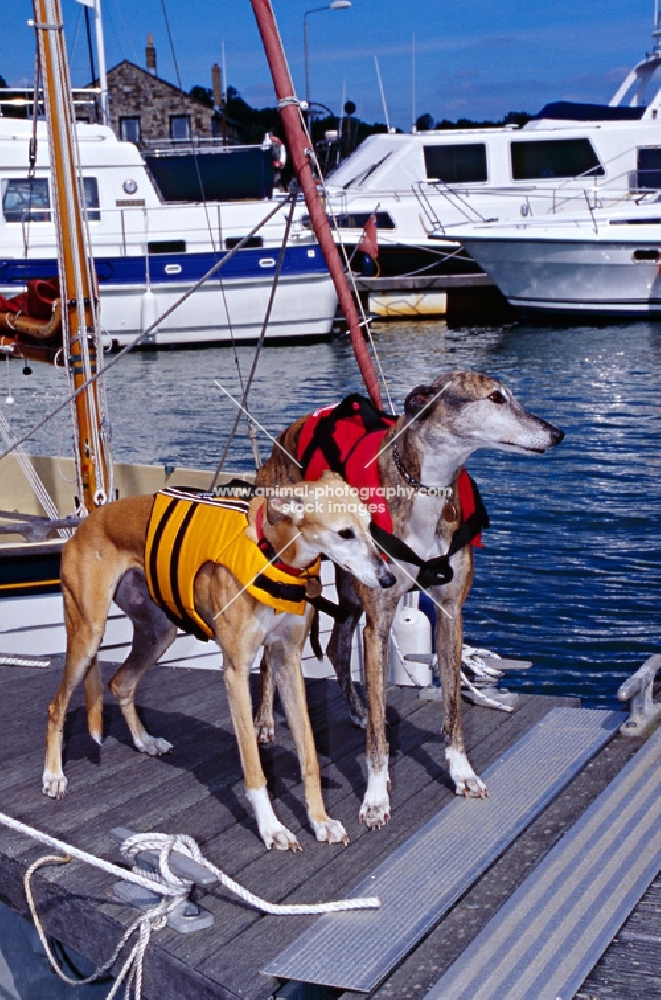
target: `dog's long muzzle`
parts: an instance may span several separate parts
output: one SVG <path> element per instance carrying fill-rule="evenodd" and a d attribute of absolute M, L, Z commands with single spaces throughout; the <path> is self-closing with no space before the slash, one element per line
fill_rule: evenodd
<path fill-rule="evenodd" d="M 378 578 L 379 582 L 379 586 L 383 589 L 387 589 L 393 586 L 396 582 L 396 577 L 387 567 L 384 562 L 383 569 L 379 570 Z"/>

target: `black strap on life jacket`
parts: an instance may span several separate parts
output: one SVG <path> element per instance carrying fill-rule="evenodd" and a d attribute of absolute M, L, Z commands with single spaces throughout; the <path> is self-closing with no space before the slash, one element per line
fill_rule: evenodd
<path fill-rule="evenodd" d="M 377 410 L 368 398 L 356 393 L 347 396 L 328 414 L 320 418 L 314 430 L 310 441 L 300 459 L 304 478 L 315 451 L 320 450 L 332 471 L 345 478 L 347 461 L 361 438 L 357 440 L 346 456 L 342 458 L 339 446 L 333 435 L 338 421 L 359 415 L 366 434 L 391 427 L 397 419 L 386 412 Z"/>
<path fill-rule="evenodd" d="M 313 598 L 305 596 L 306 601 L 316 609 L 312 624 L 310 638 L 311 646 L 316 657 L 322 659 L 322 653 L 319 643 L 319 630 L 318 613 L 321 611 L 342 624 L 348 619 L 350 612 L 346 609 L 321 596 Z M 255 485 L 239 478 L 234 478 L 216 489 L 216 493 L 225 496 L 236 495 L 243 499 L 250 499 L 258 494 Z M 275 555 L 275 551 L 269 546 L 270 552 L 260 546 L 268 559 Z"/>
<path fill-rule="evenodd" d="M 384 530 L 372 521 L 370 527 L 372 536 L 381 549 L 393 559 L 413 564 L 419 568 L 414 589 L 424 590 L 430 587 L 448 584 L 453 578 L 453 571 L 449 559 L 458 551 L 470 543 L 484 528 L 489 528 L 489 518 L 475 481 L 469 476 L 474 498 L 474 510 L 454 532 L 447 553 L 425 561 L 406 543 L 394 535 Z"/>

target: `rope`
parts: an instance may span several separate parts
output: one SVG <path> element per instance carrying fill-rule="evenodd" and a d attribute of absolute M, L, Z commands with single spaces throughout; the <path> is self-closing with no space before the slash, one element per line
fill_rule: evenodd
<path fill-rule="evenodd" d="M 16 831 L 63 852 L 64 856 L 48 855 L 37 860 L 27 868 L 24 878 L 26 897 L 38 933 L 50 963 L 56 973 L 69 985 L 84 985 L 96 981 L 111 969 L 124 947 L 135 933 L 136 940 L 118 975 L 107 1000 L 113 1000 L 121 985 L 125 982 L 125 1000 L 134 988 L 135 1000 L 141 1000 L 143 960 L 152 933 L 165 927 L 169 913 L 186 900 L 193 883 L 174 874 L 170 864 L 170 855 L 174 852 L 184 855 L 210 871 L 224 887 L 250 905 L 265 913 L 275 915 L 310 915 L 361 909 L 375 909 L 382 905 L 377 897 L 351 898 L 334 902 L 311 904 L 273 904 L 246 889 L 204 858 L 195 840 L 190 836 L 152 833 L 132 835 L 121 844 L 121 854 L 133 868 L 128 871 L 34 828 L 0 812 L 0 823 Z M 53 863 L 61 864 L 70 862 L 74 857 L 123 880 L 133 882 L 164 897 L 155 906 L 137 918 L 127 929 L 111 957 L 89 977 L 83 980 L 70 979 L 63 971 L 52 953 L 38 914 L 31 884 L 32 875 L 42 866 Z M 146 873 L 135 864 L 138 854 L 145 851 L 158 853 L 159 869 L 157 873 Z"/>
<path fill-rule="evenodd" d="M 50 664 L 50 660 L 18 657 L 4 655 L 0 655 L 0 666 L 31 667 L 49 668 Z"/>
<path fill-rule="evenodd" d="M 153 930 L 160 930 L 165 926 L 168 913 L 179 902 L 165 899 L 137 918 L 127 929 L 109 959 L 88 977 L 81 979 L 73 979 L 66 974 L 54 956 L 38 915 L 31 887 L 31 876 L 41 867 L 50 863 L 68 863 L 72 857 L 48 855 L 34 862 L 27 870 L 24 877 L 24 884 L 27 900 L 39 937 L 52 968 L 65 983 L 72 986 L 88 985 L 104 977 L 116 962 L 123 948 L 136 932 L 137 938 L 108 995 L 107 1000 L 114 1000 L 121 986 L 125 982 L 125 998 L 129 997 L 131 989 L 135 986 L 135 1000 L 141 1000 L 142 990 L 142 971 L 145 953 Z"/>
<path fill-rule="evenodd" d="M 352 898 L 324 903 L 306 904 L 273 904 L 246 889 L 206 859 L 202 854 L 195 840 L 187 835 L 156 834 L 137 834 L 125 841 L 121 846 L 122 854 L 130 860 L 143 851 L 154 851 L 158 853 L 161 870 L 161 877 L 168 879 L 172 874 L 167 860 L 172 851 L 186 855 L 215 875 L 223 886 L 244 901 L 265 913 L 273 915 L 314 915 L 361 909 L 375 909 L 381 906 L 379 897 L 366 897 Z"/>

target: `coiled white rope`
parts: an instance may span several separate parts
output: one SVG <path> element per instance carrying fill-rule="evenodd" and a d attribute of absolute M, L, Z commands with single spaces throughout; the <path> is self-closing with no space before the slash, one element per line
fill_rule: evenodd
<path fill-rule="evenodd" d="M 140 916 L 128 927 L 110 958 L 91 975 L 83 979 L 74 979 L 66 975 L 58 963 L 53 954 L 38 915 L 31 888 L 31 877 L 38 868 L 49 863 L 68 863 L 72 857 L 48 855 L 33 863 L 27 870 L 24 877 L 24 883 L 27 901 L 40 939 L 52 968 L 63 981 L 72 986 L 89 985 L 109 973 L 124 947 L 133 935 L 137 932 L 137 938 L 124 963 L 108 995 L 107 1000 L 114 1000 L 121 986 L 125 982 L 125 1000 L 129 998 L 131 989 L 134 987 L 135 1000 L 141 1000 L 142 982 L 142 970 L 145 952 L 150 940 L 152 930 L 159 930 L 165 926 L 168 913 L 178 904 L 177 900 L 164 898 L 155 906 Z"/>
<path fill-rule="evenodd" d="M 360 909 L 373 909 L 381 907 L 379 897 L 367 897 L 351 898 L 332 902 L 308 904 L 277 904 L 271 903 L 247 890 L 215 866 L 204 857 L 194 839 L 186 835 L 156 834 L 137 834 L 125 841 L 121 848 L 123 855 L 132 861 L 138 853 L 144 851 L 156 851 L 159 855 L 160 875 L 168 887 L 171 878 L 180 881 L 171 871 L 168 861 L 169 855 L 173 851 L 186 855 L 215 875 L 223 886 L 243 900 L 263 912 L 274 915 L 312 915 Z M 155 880 L 159 880 L 159 875 L 154 875 Z"/>
<path fill-rule="evenodd" d="M 52 967 L 63 980 L 72 985 L 85 985 L 97 980 L 112 968 L 123 948 L 135 933 L 137 938 L 107 998 L 113 1000 L 121 984 L 125 982 L 125 998 L 134 988 L 135 1000 L 140 1000 L 142 985 L 142 964 L 152 931 L 162 929 L 167 921 L 168 914 L 187 898 L 193 883 L 173 874 L 169 861 L 172 851 L 190 858 L 213 873 L 223 886 L 249 904 L 267 914 L 278 915 L 321 914 L 351 910 L 379 908 L 381 903 L 378 897 L 351 898 L 332 902 L 312 904 L 276 904 L 268 902 L 243 887 L 206 859 L 193 838 L 186 835 L 136 834 L 121 843 L 121 853 L 134 868 L 130 871 L 66 843 L 0 812 L 0 823 L 16 831 L 63 852 L 65 857 L 49 855 L 34 862 L 26 871 L 24 881 L 27 900 L 39 935 Z M 67 863 L 73 858 L 83 861 L 120 879 L 133 882 L 164 897 L 159 903 L 136 919 L 126 931 L 110 959 L 85 980 L 73 980 L 66 976 L 54 958 L 39 919 L 31 887 L 31 877 L 39 867 L 49 863 Z M 148 873 L 135 866 L 136 856 L 143 851 L 157 852 L 159 860 L 159 873 Z"/>

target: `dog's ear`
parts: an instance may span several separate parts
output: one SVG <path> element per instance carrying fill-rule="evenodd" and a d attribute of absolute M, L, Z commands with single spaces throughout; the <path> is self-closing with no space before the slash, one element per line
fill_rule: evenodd
<path fill-rule="evenodd" d="M 266 508 L 267 520 L 269 524 L 273 525 L 280 521 L 287 520 L 296 525 L 300 524 L 303 518 L 304 510 L 303 504 L 292 497 L 280 497 L 277 496 L 268 498 Z"/>
<path fill-rule="evenodd" d="M 420 414 L 420 419 L 424 419 L 431 411 L 430 403 L 439 393 L 439 389 L 431 385 L 421 385 L 414 388 L 407 396 L 404 403 L 404 413 L 410 418 L 418 417 Z"/>

